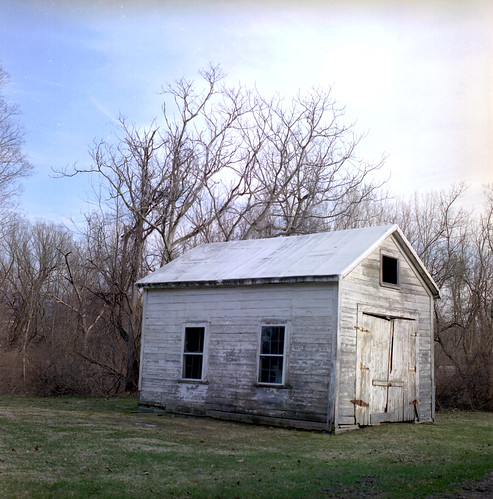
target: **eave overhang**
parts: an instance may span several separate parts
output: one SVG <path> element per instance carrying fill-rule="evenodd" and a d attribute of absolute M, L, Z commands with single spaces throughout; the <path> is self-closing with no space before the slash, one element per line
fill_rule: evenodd
<path fill-rule="evenodd" d="M 184 281 L 178 281 L 151 283 L 136 283 L 136 287 L 144 289 L 160 289 L 206 287 L 228 287 L 249 286 L 281 284 L 291 284 L 314 283 L 334 282 L 339 280 L 339 275 L 331 275 L 327 276 L 290 276 L 284 277 L 262 278 L 236 279 L 214 280 Z"/>

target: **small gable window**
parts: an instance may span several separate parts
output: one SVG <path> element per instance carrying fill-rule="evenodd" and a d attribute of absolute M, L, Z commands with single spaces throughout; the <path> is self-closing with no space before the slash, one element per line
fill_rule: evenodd
<path fill-rule="evenodd" d="M 387 285 L 396 287 L 399 286 L 399 259 L 386 255 L 381 254 L 381 285 Z"/>

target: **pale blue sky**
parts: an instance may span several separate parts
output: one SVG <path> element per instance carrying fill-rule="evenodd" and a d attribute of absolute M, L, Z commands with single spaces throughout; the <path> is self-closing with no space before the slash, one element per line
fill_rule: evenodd
<path fill-rule="evenodd" d="M 26 151 L 37 173 L 26 182 L 20 206 L 28 216 L 62 220 L 68 217 L 79 219 L 91 191 L 85 178 L 51 179 L 51 170 L 75 163 L 83 166 L 90 161 L 88 149 L 94 139 L 110 138 L 113 120 L 121 113 L 134 123 L 145 124 L 160 112 L 162 85 L 184 76 L 192 78 L 210 62 L 220 63 L 233 82 L 258 86 L 261 90 L 289 95 L 301 89 L 313 86 L 331 87 L 338 104 L 346 105 L 348 120 L 357 120 L 357 130 L 368 133 L 359 154 L 376 161 L 386 153 L 386 172 L 391 172 L 390 190 L 399 194 L 443 188 L 463 179 L 471 186 L 468 202 L 476 201 L 482 185 L 493 180 L 493 3 L 487 0 L 453 1 L 370 1 L 211 1 L 207 2 L 165 1 L 3 0 L 0 6 L 0 62 L 12 78 L 6 89 L 7 99 L 20 105 L 26 133 Z"/>

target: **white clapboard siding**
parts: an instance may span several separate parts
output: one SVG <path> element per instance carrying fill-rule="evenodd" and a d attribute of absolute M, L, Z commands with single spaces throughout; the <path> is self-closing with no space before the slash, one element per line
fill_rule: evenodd
<path fill-rule="evenodd" d="M 313 284 L 278 286 L 261 286 L 199 289 L 193 288 L 160 290 L 156 289 L 148 290 L 144 314 L 143 361 L 141 380 L 140 404 L 161 405 L 174 411 L 198 414 L 217 413 L 235 415 L 253 415 L 257 421 L 278 419 L 311 421 L 325 428 L 327 423 L 328 403 L 328 384 L 334 353 L 337 287 L 335 283 Z M 287 387 L 279 388 L 257 386 L 257 370 L 260 329 L 262 324 L 270 321 L 286 324 L 289 338 L 286 355 Z M 181 381 L 182 334 L 185 323 L 207 323 L 208 331 L 207 354 L 207 371 L 205 383 Z"/>

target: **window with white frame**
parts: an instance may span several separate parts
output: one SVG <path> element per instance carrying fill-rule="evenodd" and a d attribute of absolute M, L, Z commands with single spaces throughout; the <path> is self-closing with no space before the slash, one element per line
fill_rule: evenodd
<path fill-rule="evenodd" d="M 205 334 L 206 328 L 203 326 L 186 326 L 184 333 L 183 362 L 183 379 L 198 380 L 202 380 L 204 373 L 204 356 Z"/>
<path fill-rule="evenodd" d="M 259 371 L 258 382 L 264 384 L 270 384 L 281 385 L 284 383 L 285 369 L 286 327 L 283 325 L 263 325 L 261 329 L 261 337 L 259 355 Z"/>

